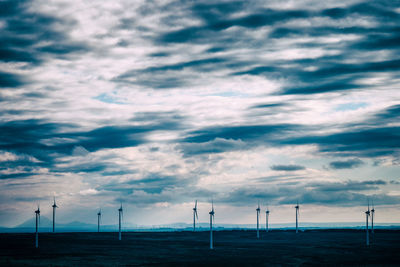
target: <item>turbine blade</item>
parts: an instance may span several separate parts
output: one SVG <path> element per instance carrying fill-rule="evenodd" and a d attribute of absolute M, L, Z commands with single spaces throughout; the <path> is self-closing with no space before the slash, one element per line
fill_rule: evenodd
<path fill-rule="evenodd" d="M 197 199 L 195 202 L 195 209 L 197 209 Z"/>
<path fill-rule="evenodd" d="M 198 214 L 196 209 L 195 214 L 198 221 Z"/>

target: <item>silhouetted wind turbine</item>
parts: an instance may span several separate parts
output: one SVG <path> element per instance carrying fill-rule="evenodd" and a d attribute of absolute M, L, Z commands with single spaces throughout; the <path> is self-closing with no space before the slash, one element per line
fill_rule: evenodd
<path fill-rule="evenodd" d="M 365 212 L 366 216 L 366 245 L 369 246 L 369 234 L 368 223 L 370 214 L 369 201 L 368 199 L 368 210 Z"/>
<path fill-rule="evenodd" d="M 269 221 L 269 214 L 270 212 L 267 204 L 266 217 L 266 232 L 270 231 L 269 230 L 268 219 Z"/>
<path fill-rule="evenodd" d="M 119 214 L 119 240 L 121 240 L 121 220 L 123 216 L 123 213 L 122 202 L 121 205 L 119 209 L 118 208 Z"/>
<path fill-rule="evenodd" d="M 55 231 L 55 216 L 56 208 L 58 208 L 57 204 L 56 206 L 55 196 L 54 198 L 54 202 L 52 206 L 53 210 L 53 234 Z"/>
<path fill-rule="evenodd" d="M 98 232 L 100 232 L 100 228 L 101 218 L 102 213 L 101 215 L 101 210 L 100 208 L 98 214 L 97 212 L 98 220 Z"/>
<path fill-rule="evenodd" d="M 40 208 L 38 204 L 38 208 L 35 212 L 36 220 L 36 225 L 35 240 L 35 247 L 38 248 L 38 229 L 40 222 Z"/>
<path fill-rule="evenodd" d="M 213 249 L 213 222 L 214 214 L 215 214 L 213 206 L 213 200 L 212 203 L 212 210 L 209 212 L 210 216 L 210 249 Z"/>
<path fill-rule="evenodd" d="M 196 217 L 198 221 L 197 205 L 197 199 L 195 202 L 195 207 L 193 209 L 193 231 L 197 230 L 196 229 Z"/>
<path fill-rule="evenodd" d="M 259 202 L 258 201 L 258 206 L 256 210 L 257 214 L 257 237 L 259 240 L 259 222 L 260 208 Z"/>
<path fill-rule="evenodd" d="M 298 233 L 298 222 L 299 210 L 299 206 L 298 201 L 296 207 L 295 205 L 296 213 L 296 233 Z"/>
<path fill-rule="evenodd" d="M 374 207 L 374 203 L 372 199 L 372 203 L 371 216 L 371 233 L 374 234 L 374 214 L 375 210 Z"/>

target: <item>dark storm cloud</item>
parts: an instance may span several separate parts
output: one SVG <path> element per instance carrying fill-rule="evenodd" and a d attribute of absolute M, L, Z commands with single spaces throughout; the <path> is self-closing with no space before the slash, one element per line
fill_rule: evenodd
<path fill-rule="evenodd" d="M 285 204 L 295 204 L 298 200 L 300 204 L 340 205 L 347 206 L 363 205 L 367 203 L 368 198 L 373 198 L 375 203 L 382 205 L 389 204 L 397 204 L 400 199 L 399 197 L 380 194 L 370 195 L 366 192 L 379 190 L 381 186 L 387 185 L 387 182 L 381 180 L 355 181 L 351 180 L 342 182 L 307 183 L 301 182 L 281 182 L 277 185 L 271 184 L 266 178 L 265 183 L 258 184 L 254 186 L 248 186 L 235 189 L 228 193 L 219 195 L 215 200 L 219 202 L 229 203 L 235 205 L 244 206 L 253 204 L 260 200 L 274 205 Z"/>
<path fill-rule="evenodd" d="M 339 183 L 312 183 L 308 186 L 313 188 L 317 188 L 317 190 L 322 191 L 332 192 L 333 191 L 358 191 L 375 190 L 379 189 L 379 186 L 386 185 L 387 183 L 386 181 L 382 180 L 376 180 L 360 181 L 362 182 L 357 181 L 353 181 L 349 180 L 349 181 Z"/>
<path fill-rule="evenodd" d="M 212 192 L 205 190 L 196 188 L 195 184 L 197 180 L 196 177 L 184 177 L 167 175 L 160 173 L 151 173 L 146 175 L 141 179 L 116 182 L 111 182 L 96 188 L 101 194 L 112 195 L 120 195 L 117 199 L 137 205 L 141 205 L 151 203 L 165 202 L 180 203 L 185 200 L 191 200 L 194 196 L 204 198 L 211 196 Z"/>
<path fill-rule="evenodd" d="M 12 1 L 0 1 L 0 8 L 1 11 L 0 16 L 4 25 L 0 39 L 0 62 L 7 62 L 26 63 L 32 66 L 39 65 L 50 57 L 60 57 L 64 58 L 68 55 L 77 52 L 89 51 L 88 45 L 82 42 L 78 43 L 70 40 L 65 30 L 66 25 L 73 26 L 74 22 L 70 20 L 57 18 L 52 16 L 30 11 L 29 8 L 32 3 L 29 1 Z M 0 87 L 17 87 L 23 85 L 22 79 L 15 74 L 2 72 L 0 75 Z M 60 25 L 64 25 L 64 30 L 58 29 Z"/>
<path fill-rule="evenodd" d="M 110 164 L 105 162 L 87 162 L 79 164 L 72 162 L 60 162 L 56 160 L 69 155 L 79 146 L 82 150 L 91 152 L 109 148 L 119 148 L 137 146 L 147 142 L 147 134 L 155 131 L 164 130 L 173 131 L 182 128 L 183 118 L 174 113 L 142 113 L 133 118 L 134 123 L 142 122 L 138 125 L 112 125 L 100 127 L 87 131 L 80 131 L 78 125 L 61 123 L 53 123 L 42 120 L 25 120 L 5 122 L 0 123 L 0 150 L 8 151 L 17 154 L 24 154 L 32 156 L 37 160 L 28 162 L 19 160 L 8 162 L 7 166 L 11 169 L 17 170 L 19 166 L 24 166 L 29 165 L 48 168 L 54 172 L 71 172 L 75 173 L 86 172 L 102 172 L 106 175 L 114 170 Z M 18 171 L 22 177 L 26 171 Z M 11 174 L 6 177 L 13 178 Z M 59 163 L 64 163 L 64 165 L 59 165 Z"/>
<path fill-rule="evenodd" d="M 321 152 L 326 152 L 346 156 L 374 157 L 392 155 L 400 148 L 400 144 L 399 140 L 400 136 L 400 127 L 382 127 L 380 128 L 362 128 L 339 133 L 324 135 L 312 135 L 296 138 L 289 139 L 282 144 L 298 145 L 307 144 L 317 144 Z"/>
<path fill-rule="evenodd" d="M 334 161 L 329 163 L 329 166 L 333 169 L 349 169 L 356 168 L 364 164 L 364 162 L 359 159 L 348 159 L 350 160 L 342 161 Z"/>
<path fill-rule="evenodd" d="M 218 70 L 228 60 L 223 58 L 204 58 L 206 59 L 201 59 L 182 62 L 166 65 L 159 64 L 158 66 L 150 67 L 143 69 L 134 70 L 128 71 L 114 78 L 113 81 L 118 82 L 128 83 L 142 85 L 151 88 L 165 89 L 170 88 L 175 88 L 190 84 L 194 77 L 190 75 L 185 75 L 181 73 L 182 70 L 189 69 L 198 72 L 212 72 Z"/>
<path fill-rule="evenodd" d="M 19 75 L 7 72 L 4 72 L 0 71 L 0 87 L 12 87 L 12 88 L 21 86 L 21 85 L 25 84 L 24 78 Z"/>
<path fill-rule="evenodd" d="M 393 105 L 375 115 L 375 117 L 371 119 L 371 123 L 374 124 L 378 125 L 382 125 L 382 123 L 388 123 L 393 122 L 396 120 L 400 119 L 400 105 Z"/>
<path fill-rule="evenodd" d="M 333 57 L 322 56 L 314 58 L 307 63 L 300 60 L 266 60 L 258 59 L 247 62 L 231 56 L 228 63 L 214 62 L 215 70 L 229 70 L 234 76 L 247 75 L 265 76 L 270 79 L 284 79 L 289 82 L 276 94 L 316 94 L 354 90 L 367 88 L 366 84 L 359 84 L 359 79 L 367 77 L 368 73 L 384 72 L 389 73 L 395 73 L 399 71 L 399 62 L 396 58 L 399 53 L 399 48 L 397 44 L 399 39 L 399 14 L 393 10 L 399 3 L 380 1 L 369 3 L 359 3 L 345 7 L 337 7 L 310 11 L 306 9 L 289 10 L 257 8 L 257 3 L 239 1 L 230 3 L 202 3 L 190 5 L 185 5 L 186 12 L 201 21 L 200 25 L 184 27 L 177 30 L 167 31 L 155 38 L 154 43 L 162 45 L 176 43 L 190 45 L 199 43 L 211 46 L 203 54 L 247 49 L 255 53 L 269 53 L 265 51 L 256 51 L 268 44 L 269 51 L 280 50 L 287 48 L 319 48 L 325 51 L 340 51 Z M 180 79 L 173 74 L 161 77 L 160 72 L 182 67 L 179 63 L 178 66 L 162 66 L 156 69 L 142 70 L 148 73 L 156 71 L 155 82 L 150 83 L 151 79 L 150 75 L 137 79 L 139 84 L 161 88 L 181 87 L 189 84 L 187 77 Z M 281 45 L 276 39 L 285 38 L 290 41 L 306 37 L 330 37 L 338 35 L 358 35 L 359 38 L 346 40 L 336 43 L 327 43 L 323 41 L 315 40 L 300 42 L 289 47 Z M 322 26 L 306 25 L 281 27 L 283 23 L 300 19 L 322 19 L 334 20 L 328 25 Z M 392 60 L 377 61 L 369 56 L 362 56 L 365 52 L 389 50 L 393 53 Z M 269 27 L 271 31 L 268 36 L 255 38 L 245 33 L 265 26 Z M 375 21 L 374 25 L 365 26 L 355 23 L 357 18 Z M 138 73 L 132 72 L 120 76 L 119 81 L 127 81 L 124 75 L 133 76 Z M 195 71 L 206 72 L 212 70 L 212 68 L 204 68 Z M 304 71 L 305 67 L 311 67 L 316 70 Z M 236 26 L 243 29 L 227 30 Z M 343 25 L 343 19 L 348 19 L 348 23 Z M 345 64 L 344 61 L 351 61 L 351 64 Z"/>
<path fill-rule="evenodd" d="M 368 88 L 368 85 L 361 85 L 356 83 L 356 80 L 363 77 L 366 73 L 375 72 L 388 72 L 400 70 L 400 60 L 391 60 L 376 62 L 368 62 L 356 64 L 347 64 L 335 62 L 334 58 L 328 57 L 325 59 L 322 58 L 318 61 L 313 61 L 306 65 L 315 66 L 317 69 L 313 71 L 305 71 L 298 68 L 283 68 L 268 66 L 260 66 L 244 71 L 233 73 L 235 75 L 251 74 L 252 75 L 262 75 L 270 78 L 281 77 L 289 77 L 293 84 L 282 89 L 278 94 L 309 94 L 324 93 L 361 88 Z M 298 61 L 297 63 L 307 64 L 306 62 Z M 337 56 L 338 61 L 342 56 Z"/>
<path fill-rule="evenodd" d="M 293 19 L 309 17 L 309 12 L 302 10 L 275 10 L 267 9 L 248 15 L 230 19 L 225 16 L 228 9 L 221 8 L 216 12 L 215 11 L 219 8 L 212 8 L 198 5 L 194 5 L 193 9 L 194 13 L 198 14 L 204 21 L 204 25 L 200 26 L 193 26 L 170 32 L 161 35 L 157 41 L 160 43 L 167 43 L 204 42 L 204 39 L 208 40 L 214 36 L 219 32 L 234 26 L 239 26 L 252 29 L 268 25 L 273 25 L 278 22 L 282 22 Z M 237 7 L 229 9 L 229 14 L 233 11 L 240 11 L 239 6 L 242 4 L 238 3 Z M 215 16 L 215 13 L 221 13 L 220 16 Z"/>
<path fill-rule="evenodd" d="M 67 34 L 57 29 L 57 24 L 73 26 L 75 22 L 71 20 L 57 18 L 52 16 L 30 11 L 29 8 L 32 3 L 29 1 L 2 1 L 0 6 L 5 6 L 8 11 L 3 17 L 5 23 L 0 40 L 1 47 L 0 60 L 7 62 L 11 61 L 16 62 L 23 62 L 37 64 L 43 60 L 47 54 L 56 56 L 60 54 L 69 54 L 77 51 L 88 50 L 88 46 L 83 43 L 78 43 L 71 41 Z M 41 43 L 47 43 L 43 46 L 39 45 Z"/>
<path fill-rule="evenodd" d="M 215 139 L 207 142 L 195 143 L 187 142 L 179 144 L 177 148 L 182 152 L 185 157 L 188 157 L 196 155 L 214 153 L 223 153 L 225 152 L 239 150 L 249 148 L 246 144 L 240 140 L 227 139 L 221 138 L 215 138 Z"/>
<path fill-rule="evenodd" d="M 249 107 L 249 109 L 271 109 L 284 107 L 288 105 L 289 104 L 281 103 L 266 103 L 264 104 L 259 104 Z"/>
<path fill-rule="evenodd" d="M 272 170 L 279 171 L 293 171 L 304 170 L 305 168 L 304 166 L 298 165 L 274 165 L 270 167 Z"/>
<path fill-rule="evenodd" d="M 221 126 L 209 127 L 193 131 L 187 133 L 187 136 L 180 140 L 177 148 L 186 156 L 213 153 L 220 153 L 224 152 L 244 149 L 248 149 L 255 146 L 266 144 L 272 145 L 277 143 L 282 136 L 289 136 L 302 128 L 300 125 L 288 124 L 272 124 L 270 125 L 253 125 L 231 126 Z"/>
<path fill-rule="evenodd" d="M 37 175 L 38 175 L 38 173 L 32 172 L 17 172 L 19 173 L 14 173 L 6 174 L 0 173 L 0 180 L 9 179 L 21 179 L 31 177 Z"/>
<path fill-rule="evenodd" d="M 189 142 L 198 143 L 211 141 L 217 138 L 231 139 L 235 140 L 250 141 L 259 139 L 263 139 L 265 137 L 272 137 L 278 139 L 281 134 L 289 134 L 295 132 L 296 130 L 300 130 L 301 126 L 292 124 L 271 124 L 269 125 L 254 125 L 232 126 L 220 126 L 210 127 L 194 131 L 188 133 L 188 137 L 184 138 L 183 142 Z"/>

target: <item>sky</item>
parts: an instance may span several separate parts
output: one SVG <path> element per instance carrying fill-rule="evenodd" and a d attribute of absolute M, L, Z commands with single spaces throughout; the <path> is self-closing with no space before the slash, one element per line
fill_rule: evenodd
<path fill-rule="evenodd" d="M 257 202 L 263 211 L 269 206 L 271 223 L 294 223 L 296 201 L 300 203 L 300 222 L 363 222 L 368 198 L 375 203 L 377 223 L 400 222 L 400 2 L 395 0 L 379 1 L 313 1 L 309 0 L 267 1 L 162 1 L 0 0 L 0 226 L 14 226 L 32 218 L 38 203 L 44 216 L 50 217 L 53 195 L 58 201 L 57 219 L 62 222 L 77 221 L 97 223 L 97 209 L 102 208 L 104 224 L 117 224 L 119 204 L 124 203 L 124 222 L 142 225 L 156 225 L 192 221 L 192 209 L 197 198 L 200 222 L 207 222 L 212 198 L 215 205 L 217 223 L 255 223 Z"/>

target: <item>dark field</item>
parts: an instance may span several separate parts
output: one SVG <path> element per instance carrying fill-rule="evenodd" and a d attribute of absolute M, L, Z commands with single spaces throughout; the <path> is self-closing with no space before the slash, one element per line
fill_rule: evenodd
<path fill-rule="evenodd" d="M 54 234 L 44 233 L 39 235 L 39 249 L 34 249 L 34 234 L 0 234 L 0 266 L 26 265 L 45 266 L 51 265 L 55 266 L 100 265 L 108 266 L 127 265 L 183 265 L 187 266 L 202 265 L 236 266 L 306 265 L 395 265 L 400 266 L 400 231 L 390 230 L 378 230 L 371 238 L 371 245 L 368 249 L 365 245 L 365 232 L 357 230 L 312 230 L 296 234 L 292 231 L 274 231 L 267 233 L 261 231 L 261 239 L 257 241 L 255 231 L 222 231 L 214 232 L 215 244 L 214 250 L 209 250 L 209 232 L 148 232 L 144 233 L 132 232 L 124 232 L 122 241 L 117 240 L 117 233 L 58 233 Z"/>

